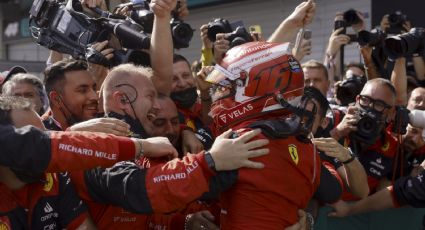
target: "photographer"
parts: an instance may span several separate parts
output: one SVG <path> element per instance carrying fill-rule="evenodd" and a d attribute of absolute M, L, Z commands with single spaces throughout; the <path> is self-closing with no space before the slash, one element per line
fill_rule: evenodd
<path fill-rule="evenodd" d="M 338 140 L 344 141 L 344 145 L 349 145 L 357 156 L 368 174 L 368 185 L 372 193 L 390 184 L 390 180 L 392 176 L 393 163 L 397 148 L 397 141 L 386 128 L 386 124 L 390 121 L 391 115 L 394 110 L 395 98 L 396 96 L 394 87 L 388 80 L 380 79 L 374 79 L 368 81 L 360 94 L 356 99 L 356 105 L 348 107 L 347 113 L 340 123 L 331 132 L 331 136 Z M 347 194 L 343 198 L 347 200 L 357 199 L 351 195 Z"/>
<path fill-rule="evenodd" d="M 356 101 L 356 96 L 360 93 L 364 86 L 367 80 L 364 67 L 359 63 L 350 63 L 345 66 L 344 75 L 342 81 L 339 81 L 334 84 L 334 97 L 329 101 L 333 106 L 340 110 L 345 110 L 345 107 L 352 103 Z"/>

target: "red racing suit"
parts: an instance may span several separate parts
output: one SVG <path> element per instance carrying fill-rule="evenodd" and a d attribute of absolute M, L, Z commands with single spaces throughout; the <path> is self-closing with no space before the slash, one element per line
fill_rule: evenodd
<path fill-rule="evenodd" d="M 386 178 L 392 181 L 392 176 L 394 172 L 394 163 L 397 150 L 398 143 L 396 138 L 387 130 L 385 130 L 384 138 L 379 138 L 374 144 L 370 146 L 364 151 L 356 155 L 366 171 L 369 189 L 371 194 L 375 193 L 381 179 Z M 346 191 L 345 190 L 342 199 L 346 201 L 349 200 L 358 200 L 359 198 Z"/>
<path fill-rule="evenodd" d="M 210 179 L 216 173 L 207 166 L 203 153 L 186 155 L 182 160 L 178 159 L 154 165 L 147 169 L 142 168 L 134 162 L 121 162 L 109 168 L 104 169 L 100 168 L 84 171 L 71 173 L 71 177 L 80 196 L 89 207 L 90 213 L 96 224 L 100 229 L 130 228 L 147 229 L 160 225 L 165 226 L 179 220 L 182 224 L 181 218 L 170 216 L 163 216 L 159 215 L 178 211 L 184 208 L 193 201 L 199 198 L 205 193 L 212 190 Z M 217 176 L 229 177 L 226 172 L 218 172 Z M 140 214 L 154 214 L 152 217 Z"/>
<path fill-rule="evenodd" d="M 296 137 L 292 136 L 282 139 L 269 139 L 270 143 L 266 146 L 270 151 L 268 155 L 262 156 L 252 160 L 264 163 L 265 167 L 260 170 L 249 169 L 243 168 L 239 169 L 239 174 L 237 184 L 222 194 L 220 202 L 222 207 L 221 216 L 221 230 L 238 229 L 272 229 L 281 230 L 288 226 L 292 225 L 298 221 L 297 211 L 306 207 L 318 187 L 320 182 L 321 166 L 320 158 L 312 144 L 299 141 Z M 246 127 L 251 123 L 245 122 L 231 128 L 235 130 Z M 267 138 L 262 134 L 253 139 Z"/>
<path fill-rule="evenodd" d="M 88 216 L 87 208 L 78 196 L 67 174 L 46 173 L 43 182 L 38 182 L 27 184 L 22 188 L 12 191 L 8 189 L 5 185 L 0 184 L 0 196 L 2 205 L 0 205 L 0 229 L 75 229 L 81 225 Z"/>
<path fill-rule="evenodd" d="M 72 171 L 88 169 L 98 166 L 108 167 L 119 161 L 133 159 L 135 155 L 135 147 L 133 142 L 130 138 L 120 137 L 107 134 L 84 132 L 44 132 L 31 126 L 26 126 L 22 128 L 16 129 L 12 126 L 6 126 L 0 125 L 0 165 L 17 169 L 22 169 L 31 172 L 57 172 Z"/>

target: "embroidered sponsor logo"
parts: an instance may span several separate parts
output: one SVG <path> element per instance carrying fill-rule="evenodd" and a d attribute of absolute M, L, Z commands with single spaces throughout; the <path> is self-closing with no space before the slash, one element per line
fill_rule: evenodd
<path fill-rule="evenodd" d="M 136 222 L 136 217 L 122 216 L 114 216 L 113 218 L 113 222 L 117 222 L 126 223 Z"/>
<path fill-rule="evenodd" d="M 288 150 L 291 157 L 295 164 L 298 164 L 299 160 L 299 155 L 298 157 L 297 149 L 296 145 L 292 144 L 288 145 Z"/>
<path fill-rule="evenodd" d="M 41 217 L 40 220 L 43 222 L 48 220 L 52 218 L 58 218 L 58 213 L 56 212 L 53 212 L 49 213 Z"/>
<path fill-rule="evenodd" d="M 369 170 L 370 172 L 380 177 L 382 176 L 381 172 L 380 172 L 374 168 L 372 166 Z"/>
<path fill-rule="evenodd" d="M 234 110 L 230 113 L 220 115 L 220 119 L 225 123 L 226 123 L 227 119 L 228 118 L 233 120 L 234 119 L 238 118 L 242 116 L 246 113 L 252 110 L 253 110 L 253 108 L 252 104 L 247 104 L 247 105 L 239 109 Z"/>
<path fill-rule="evenodd" d="M 0 230 L 7 230 L 11 229 L 6 223 L 0 222 Z"/>
<path fill-rule="evenodd" d="M 11 226 L 9 218 L 7 216 L 4 216 L 0 217 L 0 230 L 10 230 L 12 229 Z"/>
<path fill-rule="evenodd" d="M 292 72 L 300 72 L 301 70 L 299 63 L 291 57 L 292 58 L 289 58 L 288 62 L 290 66 Z"/>
<path fill-rule="evenodd" d="M 43 189 L 44 191 L 49 192 L 52 188 L 54 183 L 53 178 L 51 173 L 47 173 L 45 178 L 46 180 L 45 185 L 44 183 Z"/>
<path fill-rule="evenodd" d="M 389 150 L 390 144 L 391 143 L 387 142 L 381 147 L 381 150 L 386 152 L 387 151 Z"/>
<path fill-rule="evenodd" d="M 49 213 L 53 211 L 53 209 L 49 203 L 47 202 L 46 201 L 46 206 L 44 207 L 44 211 L 47 213 Z"/>
<path fill-rule="evenodd" d="M 47 230 L 52 230 L 57 229 L 56 223 L 52 223 L 52 224 L 44 226 L 44 228 L 42 229 Z"/>
<path fill-rule="evenodd" d="M 102 158 L 110 160 L 116 160 L 117 158 L 117 154 L 113 153 L 108 153 L 91 149 L 83 148 L 79 147 L 69 144 L 65 144 L 61 143 L 60 145 L 59 143 L 59 150 L 75 153 L 82 155 L 90 156 L 94 156 L 98 158 Z"/>
<path fill-rule="evenodd" d="M 191 165 L 186 168 L 186 172 L 181 173 L 165 174 L 154 177 L 153 180 L 154 183 L 158 183 L 163 181 L 182 180 L 184 179 L 191 173 L 199 167 L 199 163 L 196 161 L 194 161 L 192 165 Z"/>

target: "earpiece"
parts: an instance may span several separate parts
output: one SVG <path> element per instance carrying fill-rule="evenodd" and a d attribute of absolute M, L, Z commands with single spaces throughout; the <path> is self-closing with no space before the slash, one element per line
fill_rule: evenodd
<path fill-rule="evenodd" d="M 128 102 L 128 101 L 125 97 L 121 97 L 121 99 L 120 100 L 122 104 L 127 104 Z"/>

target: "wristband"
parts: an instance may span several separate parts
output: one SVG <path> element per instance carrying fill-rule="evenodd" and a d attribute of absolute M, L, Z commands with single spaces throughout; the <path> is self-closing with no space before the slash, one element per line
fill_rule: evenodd
<path fill-rule="evenodd" d="M 215 163 L 213 158 L 212 157 L 211 153 L 208 151 L 207 151 L 204 153 L 204 157 L 207 164 L 210 169 L 216 171 L 215 167 Z"/>
<path fill-rule="evenodd" d="M 144 151 L 142 141 L 137 139 L 134 139 L 139 146 L 140 147 L 138 152 L 137 152 L 135 157 L 136 159 L 140 159 L 144 154 Z"/>
<path fill-rule="evenodd" d="M 349 150 L 350 154 L 351 157 L 347 160 L 341 163 L 344 164 L 348 164 L 355 160 L 356 158 L 356 157 L 353 153 L 350 148 L 346 148 Z"/>

